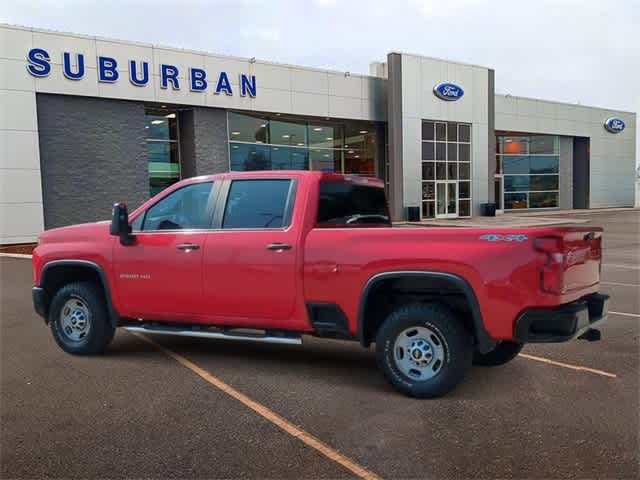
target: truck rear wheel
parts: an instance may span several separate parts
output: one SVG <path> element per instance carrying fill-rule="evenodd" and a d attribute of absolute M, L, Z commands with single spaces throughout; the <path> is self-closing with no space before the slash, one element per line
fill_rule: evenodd
<path fill-rule="evenodd" d="M 88 282 L 77 282 L 68 284 L 59 289 L 54 296 L 49 311 L 49 322 L 53 336 L 59 346 L 68 353 L 83 355 L 89 355 L 102 353 L 112 340 L 116 329 L 111 324 L 108 315 L 107 308 L 102 291 L 95 284 Z"/>
<path fill-rule="evenodd" d="M 473 360 L 473 365 L 486 366 L 497 366 L 502 365 L 512 360 L 519 354 L 523 347 L 523 343 L 506 341 L 499 342 L 494 349 L 484 354 L 477 352 L 474 353 Z"/>
<path fill-rule="evenodd" d="M 376 339 L 376 352 L 378 365 L 391 385 L 401 392 L 409 396 L 422 398 L 439 397 L 449 392 L 458 385 L 471 365 L 473 348 L 472 337 L 463 324 L 448 307 L 437 304 L 411 304 L 400 307 L 391 313 L 378 331 Z"/>

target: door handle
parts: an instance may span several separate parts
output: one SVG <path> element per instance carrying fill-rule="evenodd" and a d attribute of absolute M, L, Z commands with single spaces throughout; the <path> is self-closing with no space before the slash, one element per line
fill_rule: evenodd
<path fill-rule="evenodd" d="M 292 249 L 292 245 L 285 243 L 269 243 L 266 248 L 269 250 L 275 250 L 277 251 L 288 250 Z"/>
<path fill-rule="evenodd" d="M 193 250 L 197 250 L 201 247 L 197 244 L 191 243 L 184 243 L 182 244 L 178 244 L 177 247 L 179 250 L 188 251 L 186 252 Z"/>

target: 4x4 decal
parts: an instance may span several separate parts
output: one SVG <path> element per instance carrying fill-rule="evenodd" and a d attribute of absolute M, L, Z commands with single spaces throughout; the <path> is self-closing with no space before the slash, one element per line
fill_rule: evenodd
<path fill-rule="evenodd" d="M 480 239 L 492 242 L 502 241 L 511 242 L 515 241 L 520 242 L 527 240 L 528 236 L 524 234 L 510 234 L 506 235 L 496 234 L 487 234 L 480 236 Z"/>

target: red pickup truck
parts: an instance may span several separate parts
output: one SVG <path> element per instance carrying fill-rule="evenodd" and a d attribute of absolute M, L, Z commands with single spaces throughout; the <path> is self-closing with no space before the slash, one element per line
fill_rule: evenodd
<path fill-rule="evenodd" d="M 500 365 L 514 358 L 526 342 L 560 342 L 578 338 L 598 340 L 601 332 L 593 327 L 606 319 L 608 296 L 599 293 L 602 229 L 571 227 L 511 228 L 433 228 L 392 226 L 381 180 L 319 172 L 280 171 L 223 174 L 182 180 L 149 200 L 128 216 L 125 204 L 114 204 L 112 222 L 99 222 L 44 231 L 33 254 L 34 308 L 48 322 L 59 347 L 73 354 L 96 354 L 105 350 L 118 326 L 139 332 L 299 345 L 303 334 L 360 341 L 366 347 L 375 342 L 377 362 L 389 382 L 403 393 L 418 397 L 441 396 L 457 385 L 472 364 Z"/>

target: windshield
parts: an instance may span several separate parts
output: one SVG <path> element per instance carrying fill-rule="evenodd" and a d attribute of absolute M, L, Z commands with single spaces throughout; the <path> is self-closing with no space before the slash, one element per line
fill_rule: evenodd
<path fill-rule="evenodd" d="M 385 194 L 382 188 L 375 186 L 359 185 L 345 182 L 331 181 L 321 181 L 317 225 L 321 227 L 350 226 L 391 226 Z"/>

